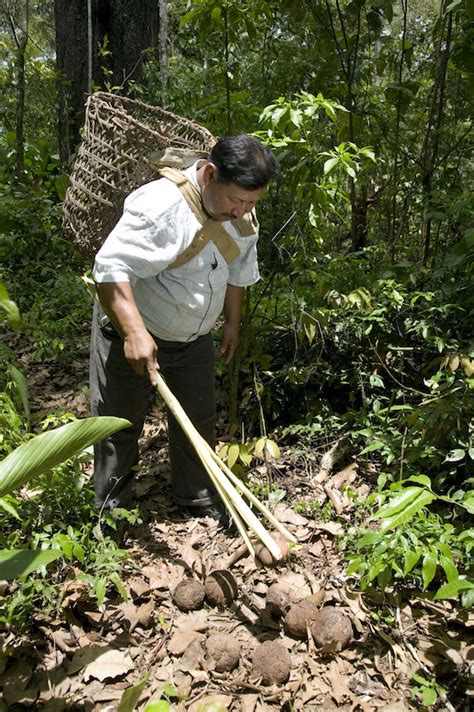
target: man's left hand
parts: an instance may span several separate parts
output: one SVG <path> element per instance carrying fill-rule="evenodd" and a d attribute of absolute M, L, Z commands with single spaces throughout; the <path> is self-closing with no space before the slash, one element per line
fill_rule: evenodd
<path fill-rule="evenodd" d="M 225 321 L 223 329 L 223 337 L 220 351 L 220 355 L 227 365 L 230 363 L 234 355 L 239 342 L 240 332 L 239 324 L 233 324 Z"/>

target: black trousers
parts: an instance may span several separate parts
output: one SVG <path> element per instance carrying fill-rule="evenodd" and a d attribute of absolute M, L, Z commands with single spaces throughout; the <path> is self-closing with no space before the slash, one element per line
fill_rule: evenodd
<path fill-rule="evenodd" d="M 123 342 L 99 306 L 95 304 L 92 328 L 90 370 L 90 398 L 92 415 L 120 416 L 131 421 L 132 426 L 118 432 L 96 444 L 94 448 L 94 483 L 97 506 L 112 509 L 118 506 L 129 507 L 132 502 L 134 472 L 138 462 L 138 440 L 142 430 L 153 386 L 146 376 L 138 376 L 126 360 L 123 351 Z M 165 341 L 154 337 L 158 347 L 158 362 L 161 374 L 196 428 L 213 448 L 215 444 L 215 353 L 211 335 L 207 334 L 187 343 Z M 179 505 L 206 506 L 220 499 L 187 437 L 173 416 L 168 412 L 169 449 L 173 498 Z"/>

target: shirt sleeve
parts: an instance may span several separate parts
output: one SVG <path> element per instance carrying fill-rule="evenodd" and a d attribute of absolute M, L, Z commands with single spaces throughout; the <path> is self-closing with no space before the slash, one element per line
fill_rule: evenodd
<path fill-rule="evenodd" d="M 260 279 L 260 275 L 258 266 L 257 251 L 258 233 L 247 237 L 232 235 L 240 250 L 240 256 L 233 262 L 229 266 L 229 276 L 228 283 L 233 286 L 244 287 L 250 286 L 254 284 Z"/>
<path fill-rule="evenodd" d="M 139 278 L 144 279 L 155 275 L 162 271 L 175 259 L 181 248 L 176 231 L 172 226 L 177 216 L 172 217 L 173 210 L 165 209 L 160 212 L 151 211 L 149 207 L 152 188 L 145 186 L 134 193 L 126 200 L 122 216 L 96 255 L 93 273 L 96 282 L 128 282 L 133 285 Z M 169 209 L 169 199 L 163 201 Z M 155 189 L 155 203 L 157 198 Z"/>

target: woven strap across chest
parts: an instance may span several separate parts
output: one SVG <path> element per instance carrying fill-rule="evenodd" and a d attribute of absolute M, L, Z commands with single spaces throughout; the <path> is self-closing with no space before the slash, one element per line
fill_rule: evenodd
<path fill-rule="evenodd" d="M 188 205 L 201 225 L 189 246 L 169 265 L 167 269 L 173 269 L 182 266 L 198 254 L 210 241 L 214 243 L 228 264 L 234 261 L 241 253 L 236 243 L 224 228 L 221 222 L 207 216 L 203 208 L 200 193 L 184 173 L 174 168 L 166 166 L 159 169 L 160 174 L 177 185 Z"/>

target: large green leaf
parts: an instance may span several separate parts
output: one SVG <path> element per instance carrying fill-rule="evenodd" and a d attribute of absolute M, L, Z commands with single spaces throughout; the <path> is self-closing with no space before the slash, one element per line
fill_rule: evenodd
<path fill-rule="evenodd" d="M 397 526 L 410 520 L 416 513 L 436 499 L 436 495 L 429 490 L 418 487 L 406 487 L 401 494 L 394 498 L 378 510 L 373 517 L 375 519 L 382 519 L 382 523 L 380 527 L 380 532 L 383 533 Z"/>
<path fill-rule="evenodd" d="M 48 471 L 69 458 L 80 452 L 85 448 L 111 434 L 130 425 L 129 421 L 120 418 L 110 417 L 91 417 L 69 423 L 60 427 L 37 436 L 17 448 L 0 462 L 0 497 L 21 486 L 33 478 Z"/>
<path fill-rule="evenodd" d="M 15 301 L 10 300 L 8 291 L 2 282 L 0 282 L 0 323 L 4 322 L 3 314 L 6 314 L 6 318 L 10 324 L 14 329 L 18 329 L 20 324 L 20 313 Z"/>
<path fill-rule="evenodd" d="M 27 421 L 28 429 L 29 431 L 31 424 L 31 415 L 29 403 L 29 396 L 27 379 L 26 378 L 22 371 L 12 364 L 9 364 L 8 369 L 10 377 L 15 384 L 20 398 Z"/>
<path fill-rule="evenodd" d="M 0 580 L 10 580 L 30 573 L 40 568 L 40 567 L 48 564 L 62 556 L 62 551 L 58 550 L 26 550 L 21 549 L 17 550 L 0 550 Z"/>
<path fill-rule="evenodd" d="M 149 677 L 149 673 L 146 673 L 142 679 L 134 685 L 125 690 L 122 696 L 116 712 L 133 712 L 135 709 L 140 699 Z"/>

